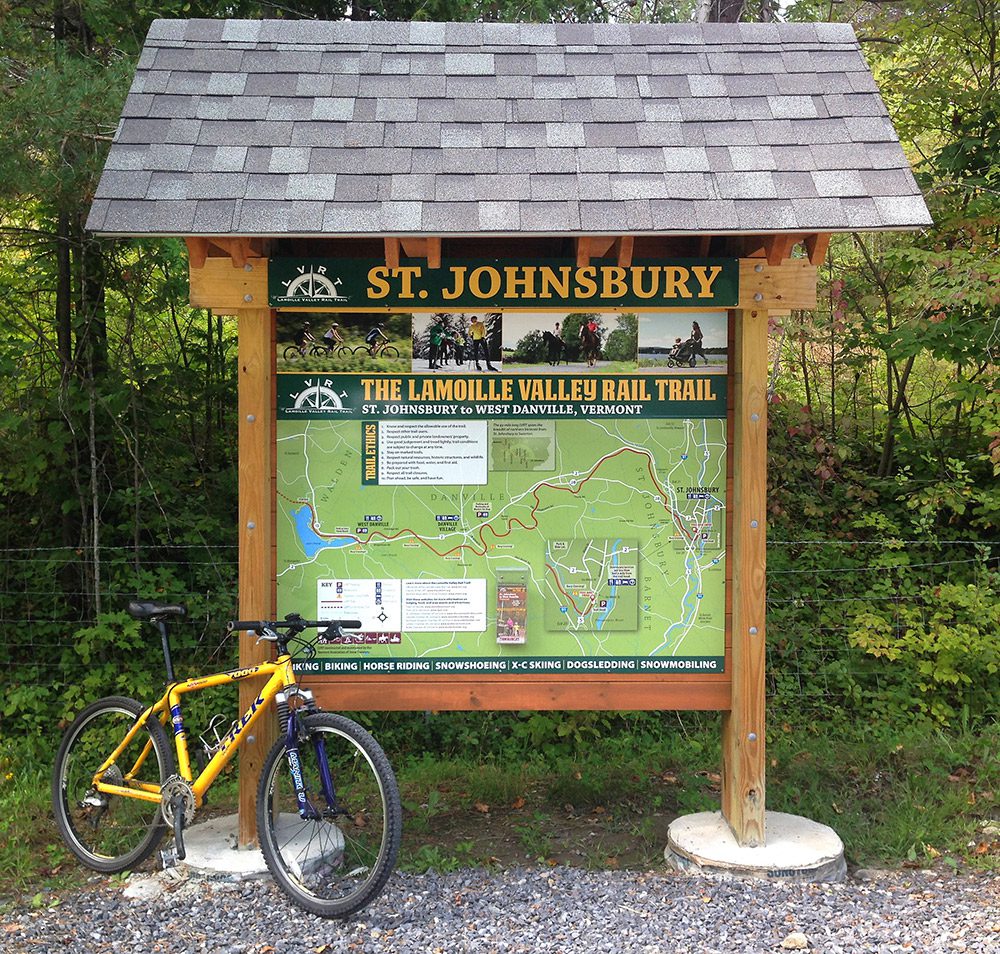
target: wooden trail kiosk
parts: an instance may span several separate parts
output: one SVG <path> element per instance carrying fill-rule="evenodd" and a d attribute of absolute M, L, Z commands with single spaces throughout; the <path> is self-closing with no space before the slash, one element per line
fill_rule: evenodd
<path fill-rule="evenodd" d="M 525 24 L 160 20 L 150 30 L 87 225 L 101 235 L 182 237 L 189 251 L 191 305 L 239 316 L 239 616 L 256 619 L 287 611 L 362 619 L 361 632 L 301 663 L 322 701 L 338 709 L 701 709 L 724 711 L 722 813 L 739 849 L 766 846 L 764 730 L 767 368 L 769 320 L 816 304 L 816 276 L 833 232 L 926 227 L 930 219 L 851 27 L 840 24 Z M 241 765 L 240 842 L 252 841 L 254 781 L 269 740 L 262 734 Z M 268 647 L 241 645 L 241 666 L 257 662 Z"/>

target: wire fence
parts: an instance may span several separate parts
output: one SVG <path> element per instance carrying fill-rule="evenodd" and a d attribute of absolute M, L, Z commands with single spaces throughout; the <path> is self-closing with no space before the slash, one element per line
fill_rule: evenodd
<path fill-rule="evenodd" d="M 88 582 L 94 578 L 91 556 L 75 548 L 0 549 L 0 671 L 8 688 L 8 702 L 0 701 L 0 714 L 11 712 L 10 689 L 65 690 L 68 680 L 102 662 L 106 670 L 146 664 L 160 674 L 159 645 L 153 630 L 132 625 L 123 612 L 129 598 L 184 599 L 190 607 L 188 619 L 171 627 L 178 672 L 235 662 L 235 640 L 226 641 L 223 622 L 236 614 L 238 555 L 236 545 L 161 546 L 154 554 L 109 547 L 99 553 L 102 585 L 98 600 Z M 876 612 L 897 628 L 896 637 L 902 639 L 914 616 L 934 613 L 943 587 L 973 587 L 995 600 L 1000 589 L 1000 542 L 909 540 L 911 541 L 770 540 L 768 544 L 768 693 L 781 709 L 809 715 L 850 703 L 861 707 L 899 680 L 891 661 L 873 659 L 851 639 L 868 615 Z M 130 638 L 107 637 L 131 626 Z"/>

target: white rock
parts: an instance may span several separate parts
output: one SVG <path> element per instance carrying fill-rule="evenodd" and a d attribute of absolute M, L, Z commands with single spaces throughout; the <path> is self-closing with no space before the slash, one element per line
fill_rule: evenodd
<path fill-rule="evenodd" d="M 151 877 L 138 878 L 134 876 L 129 878 L 123 889 L 123 896 L 131 900 L 142 901 L 151 901 L 160 898 L 164 893 L 164 888 L 162 883 L 159 879 Z"/>
<path fill-rule="evenodd" d="M 809 948 L 810 943 L 806 935 L 801 932 L 792 932 L 786 936 L 780 945 L 783 949 L 792 950 L 803 950 Z"/>

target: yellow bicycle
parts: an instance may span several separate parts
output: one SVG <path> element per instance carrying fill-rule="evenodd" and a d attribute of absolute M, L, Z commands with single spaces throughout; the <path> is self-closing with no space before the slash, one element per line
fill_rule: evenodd
<path fill-rule="evenodd" d="M 341 715 L 318 710 L 311 693 L 298 685 L 289 648 L 296 643 L 307 657 L 320 640 L 342 637 L 342 630 L 360 627 L 357 621 L 309 621 L 293 614 L 281 621 L 229 622 L 228 631 L 247 631 L 278 646 L 274 662 L 177 681 L 174 677 L 166 619 L 185 615 L 183 604 L 132 602 L 127 609 L 134 618 L 151 622 L 160 633 L 168 682 L 162 696 L 150 706 L 120 695 L 102 698 L 83 709 L 65 732 L 53 769 L 52 796 L 57 825 L 70 850 L 88 867 L 108 874 L 132 869 L 151 855 L 169 829 L 174 833 L 173 851 L 163 852 L 164 865 L 185 858 L 183 833 L 202 806 L 209 788 L 273 703 L 281 730 L 262 767 L 256 810 L 260 846 L 268 868 L 285 894 L 300 907 L 323 917 L 346 917 L 368 904 L 382 891 L 395 865 L 401 838 L 401 806 L 396 779 L 384 751 L 365 729 Z M 256 678 L 268 679 L 248 709 L 221 736 L 216 716 L 200 738 L 206 764 L 194 776 L 182 703 L 185 694 Z M 167 725 L 173 733 L 173 748 L 168 740 Z"/>

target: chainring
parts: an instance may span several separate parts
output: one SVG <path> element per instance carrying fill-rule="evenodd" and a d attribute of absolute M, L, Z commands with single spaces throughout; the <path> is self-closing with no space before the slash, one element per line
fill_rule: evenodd
<path fill-rule="evenodd" d="M 175 815 L 174 802 L 179 796 L 182 800 L 183 810 L 183 822 L 186 828 L 194 819 L 196 805 L 195 796 L 190 783 L 178 775 L 173 775 L 163 782 L 160 789 L 161 795 L 161 812 L 164 820 L 172 830 L 175 826 Z"/>

